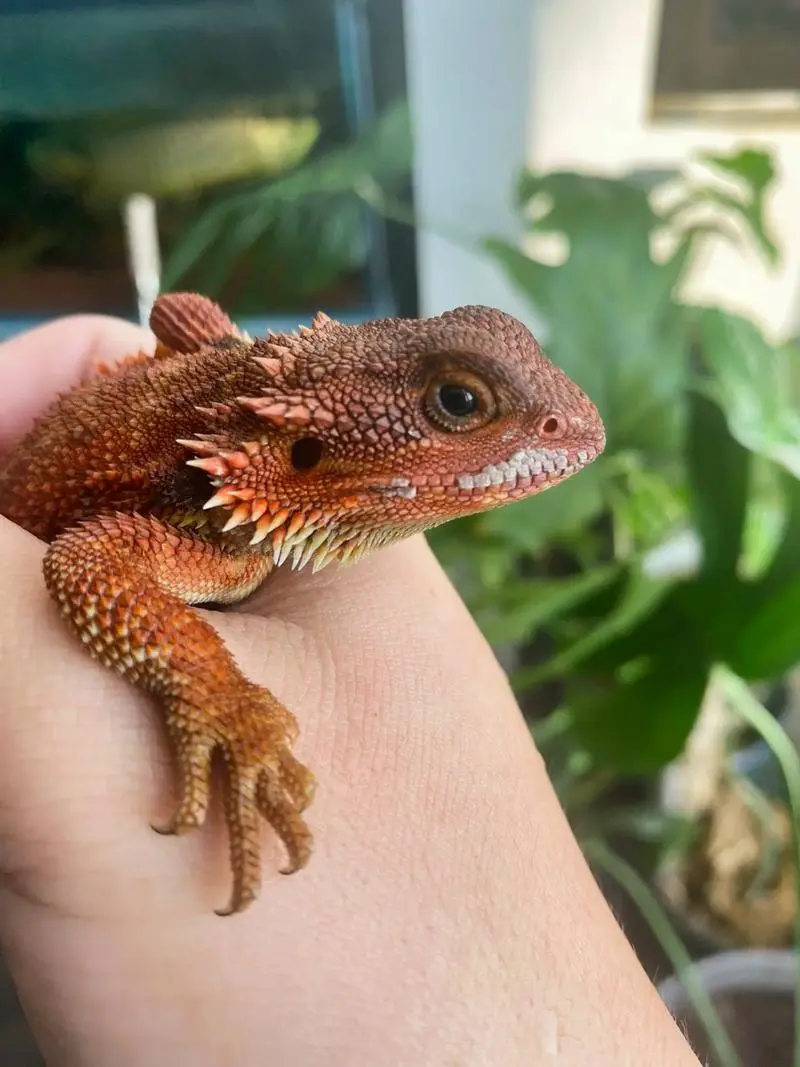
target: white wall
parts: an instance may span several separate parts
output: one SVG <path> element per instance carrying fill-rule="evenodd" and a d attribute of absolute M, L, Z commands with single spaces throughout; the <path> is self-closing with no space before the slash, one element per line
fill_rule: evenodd
<path fill-rule="evenodd" d="M 768 211 L 784 255 L 780 269 L 770 270 L 757 257 L 717 244 L 704 259 L 687 296 L 712 300 L 756 316 L 773 335 L 800 330 L 800 128 L 729 129 L 719 126 L 652 125 L 646 120 L 661 0 L 443 0 L 406 0 L 410 92 L 416 135 L 416 196 L 422 219 L 478 237 L 488 234 L 518 235 L 519 228 L 510 203 L 512 186 L 523 161 L 536 168 L 577 168 L 610 172 L 686 162 L 696 148 L 728 149 L 742 142 L 774 148 L 780 173 Z M 466 302 L 496 303 L 530 320 L 530 311 L 492 265 L 435 235 L 422 234 L 419 255 L 423 314 Z"/>
<path fill-rule="evenodd" d="M 531 310 L 490 260 L 440 235 L 436 230 L 452 231 L 473 242 L 491 234 L 516 239 L 522 227 L 511 205 L 512 186 L 526 161 L 531 99 L 532 25 L 534 2 L 523 0 L 406 0 L 405 13 L 409 93 L 414 125 L 414 175 L 416 208 L 423 226 L 418 239 L 421 314 L 435 314 L 466 302 L 492 304 L 529 319 Z"/>
<path fill-rule="evenodd" d="M 800 128 L 773 125 L 759 133 L 757 126 L 732 128 L 709 125 L 650 124 L 647 117 L 661 5 L 658 0 L 536 0 L 532 97 L 529 133 L 529 161 L 534 167 L 546 169 L 562 167 L 620 171 L 636 166 L 674 166 L 687 160 L 696 149 L 725 149 L 744 143 L 766 147 L 775 151 L 779 174 L 769 206 L 769 220 L 784 255 L 778 270 L 762 265 L 757 254 L 738 251 L 717 243 L 694 275 L 688 298 L 712 299 L 733 310 L 748 311 L 775 335 L 795 332 L 800 326 Z"/>

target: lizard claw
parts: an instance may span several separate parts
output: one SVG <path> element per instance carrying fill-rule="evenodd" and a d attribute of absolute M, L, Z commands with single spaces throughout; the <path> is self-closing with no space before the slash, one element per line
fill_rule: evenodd
<path fill-rule="evenodd" d="M 164 824 L 151 824 L 158 833 L 183 834 L 204 825 L 209 805 L 212 758 L 218 751 L 225 764 L 224 809 L 229 834 L 233 889 L 229 904 L 215 914 L 228 915 L 243 911 L 258 897 L 261 884 L 261 817 L 273 828 L 287 852 L 288 861 L 280 873 L 290 874 L 304 867 L 312 854 L 313 838 L 301 814 L 312 801 L 316 782 L 312 773 L 292 755 L 289 746 L 298 733 L 295 719 L 269 692 L 241 679 L 228 676 L 225 691 L 213 696 L 204 685 L 198 693 L 184 693 L 170 709 L 169 722 L 182 724 L 169 729 L 181 782 L 179 800 L 174 815 Z"/>

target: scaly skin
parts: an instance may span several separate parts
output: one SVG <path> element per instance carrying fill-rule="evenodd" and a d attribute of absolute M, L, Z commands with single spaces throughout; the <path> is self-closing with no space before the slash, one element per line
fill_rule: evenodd
<path fill-rule="evenodd" d="M 150 319 L 157 341 L 154 357 L 136 353 L 61 398 L 0 461 L 0 513 L 49 543 L 43 564 L 46 584 L 67 623 L 94 657 L 154 695 L 161 705 L 181 782 L 179 806 L 162 832 L 180 834 L 203 825 L 209 805 L 212 757 L 222 755 L 226 769 L 224 800 L 230 838 L 233 892 L 225 914 L 241 911 L 257 897 L 260 886 L 259 814 L 273 827 L 287 850 L 286 874 L 304 867 L 312 853 L 312 836 L 301 814 L 313 798 L 314 776 L 290 752 L 298 733 L 295 717 L 268 692 L 245 679 L 216 631 L 186 605 L 236 602 L 251 593 L 277 565 L 314 568 L 355 559 L 365 552 L 456 517 L 502 505 L 556 484 L 595 458 L 605 446 L 603 425 L 591 400 L 544 356 L 530 332 L 518 321 L 494 309 L 468 306 L 428 320 L 386 320 L 350 327 L 320 315 L 299 333 L 249 340 L 215 304 L 196 293 L 161 296 Z"/>

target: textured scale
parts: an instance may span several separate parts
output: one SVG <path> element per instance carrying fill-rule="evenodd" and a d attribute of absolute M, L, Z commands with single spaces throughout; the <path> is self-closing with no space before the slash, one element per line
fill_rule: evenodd
<path fill-rule="evenodd" d="M 249 595 L 276 566 L 313 567 L 355 560 L 365 552 L 459 516 L 495 507 L 553 486 L 591 462 L 605 447 L 604 428 L 595 407 L 580 389 L 547 360 L 525 325 L 495 309 L 468 306 L 428 320 L 389 319 L 355 326 L 340 325 L 321 312 L 297 333 L 250 340 L 217 305 L 195 293 L 163 295 L 153 308 L 154 356 L 135 353 L 59 399 L 0 460 L 0 513 L 46 541 L 44 580 L 65 621 L 93 657 L 155 696 L 163 712 L 180 782 L 178 807 L 161 832 L 179 834 L 202 826 L 211 800 L 211 762 L 218 754 L 225 763 L 224 804 L 229 834 L 234 891 L 222 915 L 242 910 L 258 896 L 261 880 L 259 818 L 270 824 L 287 851 L 286 874 L 304 867 L 312 854 L 312 837 L 303 814 L 314 796 L 314 775 L 291 754 L 299 729 L 292 713 L 245 677 L 213 627 L 192 610 L 191 604 L 232 603 Z"/>

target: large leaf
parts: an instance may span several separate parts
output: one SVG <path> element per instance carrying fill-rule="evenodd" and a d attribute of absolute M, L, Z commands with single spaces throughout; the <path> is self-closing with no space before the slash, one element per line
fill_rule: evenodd
<path fill-rule="evenodd" d="M 800 662 L 800 574 L 796 574 L 793 580 L 778 588 L 766 602 L 759 605 L 750 618 L 740 629 L 735 651 L 726 659 L 731 668 L 742 677 L 748 680 L 768 680 L 778 678 Z"/>
<path fill-rule="evenodd" d="M 491 612 L 478 613 L 478 620 L 487 638 L 495 644 L 529 639 L 537 629 L 570 611 L 611 584 L 619 576 L 619 566 L 609 565 L 560 580 L 518 581 L 494 598 Z"/>
<path fill-rule="evenodd" d="M 686 460 L 691 496 L 692 517 L 703 544 L 703 572 L 708 575 L 726 574 L 735 575 L 740 554 L 746 512 L 750 453 L 730 435 L 724 414 L 715 402 L 700 392 L 692 391 L 689 397 L 689 409 Z"/>
<path fill-rule="evenodd" d="M 541 666 L 520 669 L 513 679 L 517 686 L 525 688 L 538 684 L 553 677 L 564 676 L 567 672 L 580 666 L 605 647 L 625 637 L 630 637 L 635 645 L 636 628 L 645 620 L 656 612 L 660 604 L 670 593 L 673 584 L 667 581 L 651 578 L 640 572 L 632 571 L 628 577 L 625 587 L 614 608 L 605 618 Z"/>
<path fill-rule="evenodd" d="M 729 577 L 700 576 L 695 579 L 669 583 L 632 572 L 621 596 L 604 618 L 575 642 L 567 646 L 542 668 L 526 672 L 522 680 L 528 684 L 542 680 L 556 670 L 562 675 L 574 670 L 591 677 L 609 677 L 631 663 L 642 662 L 672 664 L 677 670 L 688 654 L 710 667 L 717 661 L 727 660 L 737 649 L 741 628 L 751 615 L 751 590 L 748 584 Z"/>
<path fill-rule="evenodd" d="M 595 760 L 622 773 L 632 774 L 651 773 L 663 767 L 680 753 L 694 724 L 701 705 L 708 677 L 708 668 L 703 661 L 692 656 L 688 648 L 680 665 L 668 660 L 655 664 L 626 684 L 616 684 L 600 691 L 572 686 L 569 696 L 576 734 Z"/>
<path fill-rule="evenodd" d="M 772 264 L 776 263 L 779 255 L 776 243 L 769 232 L 765 216 L 765 206 L 766 194 L 776 175 L 771 156 L 762 150 L 745 148 L 729 154 L 706 152 L 699 153 L 699 158 L 741 182 L 744 187 L 743 196 L 727 196 L 720 190 L 705 187 L 702 192 L 709 201 L 718 203 L 729 210 L 740 214 L 763 253 Z"/>
<path fill-rule="evenodd" d="M 784 473 L 781 481 L 785 506 L 785 521 L 780 542 L 765 573 L 756 584 L 760 600 L 765 598 L 800 576 L 800 479 Z"/>
<path fill-rule="evenodd" d="M 679 472 L 675 463 L 667 474 L 655 469 L 645 456 L 637 453 L 620 453 L 606 461 L 606 469 L 610 468 L 614 477 L 606 477 L 605 494 L 613 516 L 615 547 L 620 558 L 627 558 L 649 550 L 663 548 L 670 534 L 677 530 L 685 529 L 688 519 L 685 488 L 678 483 Z"/>
<path fill-rule="evenodd" d="M 656 263 L 650 253 L 651 234 L 659 220 L 650 208 L 645 190 L 629 183 L 569 174 L 525 175 L 520 192 L 523 200 L 545 199 L 546 206 L 531 223 L 537 233 L 559 232 L 568 242 L 568 256 L 560 267 L 540 262 L 509 243 L 492 239 L 484 245 L 528 298 L 544 326 L 548 354 L 592 396 L 608 426 L 608 452 L 628 449 L 667 454 L 675 448 L 681 425 L 685 371 L 684 317 L 672 295 L 687 263 L 688 244 L 665 263 Z"/>
<path fill-rule="evenodd" d="M 760 149 L 743 148 L 727 154 L 707 151 L 698 153 L 698 157 L 715 167 L 743 180 L 749 185 L 756 196 L 762 196 L 775 179 L 776 173 L 770 154 Z"/>
<path fill-rule="evenodd" d="M 562 233 L 571 241 L 586 240 L 589 235 L 605 236 L 612 224 L 618 241 L 628 247 L 630 256 L 649 259 L 649 235 L 659 221 L 650 204 L 647 190 L 642 184 L 628 180 L 567 172 L 553 172 L 541 175 L 527 170 L 520 178 L 517 193 L 518 202 L 525 211 L 532 229 L 542 233 Z"/>
<path fill-rule="evenodd" d="M 696 315 L 704 360 L 713 377 L 707 387 L 725 411 L 731 433 L 745 447 L 778 463 L 796 477 L 800 477 L 800 350 L 794 346 L 772 347 L 750 320 L 717 309 L 703 308 Z"/>

